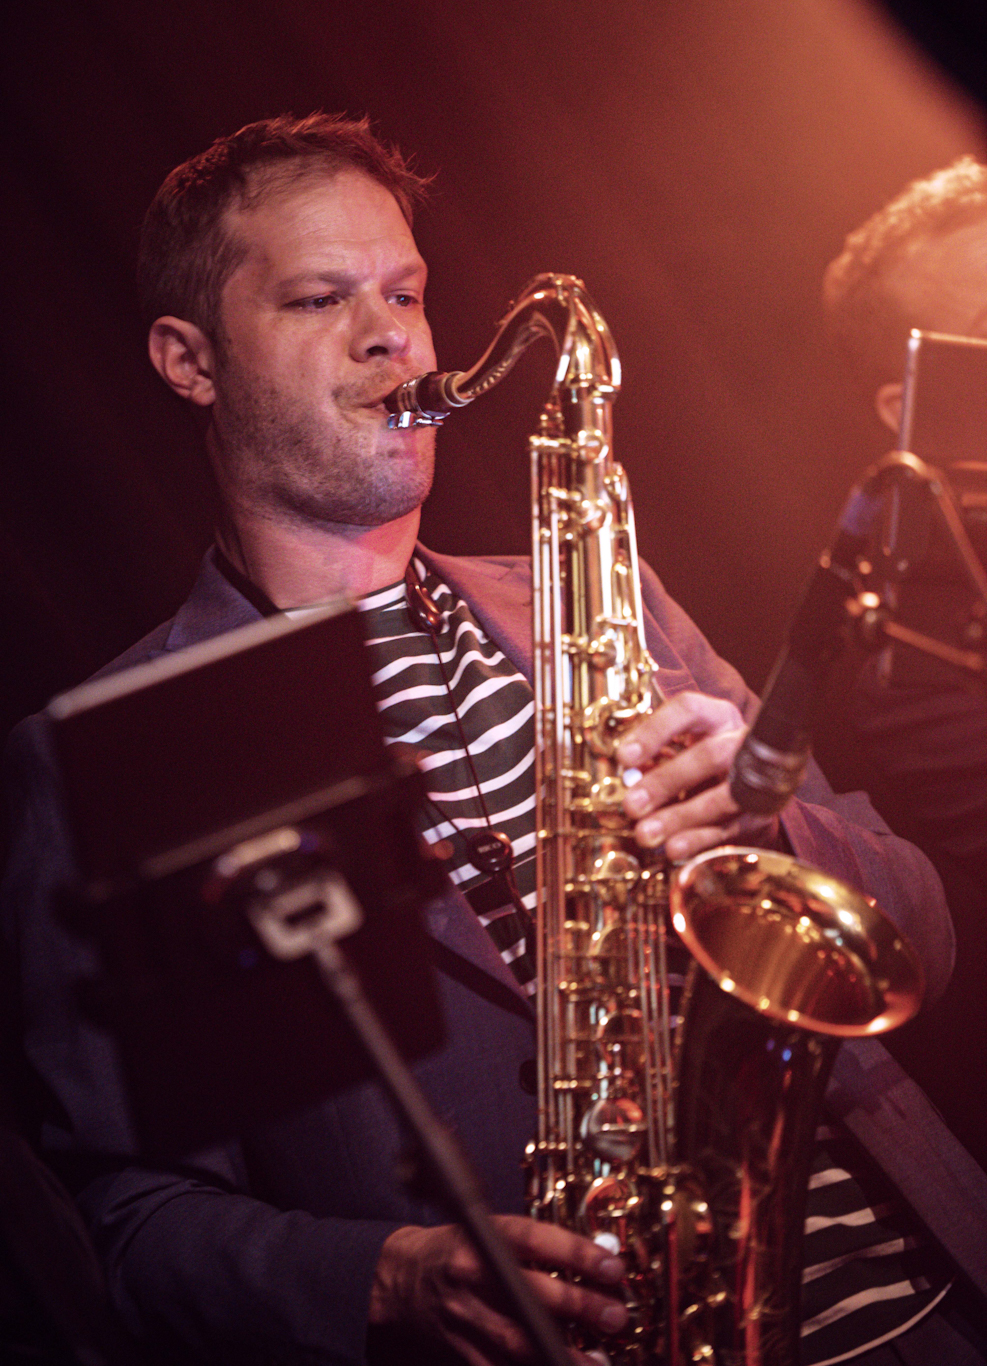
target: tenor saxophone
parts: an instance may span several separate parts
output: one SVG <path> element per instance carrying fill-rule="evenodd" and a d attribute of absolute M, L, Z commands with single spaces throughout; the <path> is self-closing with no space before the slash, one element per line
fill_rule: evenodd
<path fill-rule="evenodd" d="M 614 752 L 625 731 L 662 701 L 647 645 L 632 505 L 625 472 L 612 455 L 612 407 L 620 386 L 620 364 L 609 329 L 578 278 L 545 274 L 533 279 L 505 316 L 488 351 L 471 371 L 424 375 L 403 385 L 386 399 L 395 426 L 434 423 L 494 387 L 538 337 L 550 340 L 558 358 L 552 389 L 531 442 L 533 610 L 538 903 L 536 909 L 538 1130 L 527 1151 L 530 1212 L 584 1234 L 625 1258 L 628 1327 L 618 1339 L 575 1341 L 614 1365 L 797 1366 L 801 1241 L 812 1143 L 821 1096 L 840 1037 L 880 1033 L 910 1018 L 921 1000 L 922 973 L 916 956 L 870 899 L 790 857 L 764 850 L 723 847 L 677 867 L 637 844 L 622 805 L 626 789 Z M 690 963 L 682 1000 L 674 1004 L 669 963 L 685 945 Z"/>

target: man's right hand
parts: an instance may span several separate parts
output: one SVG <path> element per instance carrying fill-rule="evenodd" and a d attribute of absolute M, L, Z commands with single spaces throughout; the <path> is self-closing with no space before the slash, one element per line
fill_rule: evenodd
<path fill-rule="evenodd" d="M 504 1363 L 535 1360 L 527 1335 L 506 1313 L 503 1301 L 464 1230 L 454 1224 L 430 1228 L 410 1226 L 397 1229 L 383 1244 L 371 1295 L 370 1316 L 371 1324 L 403 1324 L 449 1343 L 472 1366 L 500 1366 Z M 557 1226 L 514 1214 L 493 1217 L 498 1230 L 526 1270 L 531 1286 L 549 1311 L 561 1320 L 572 1321 L 603 1334 L 619 1331 L 628 1321 L 625 1306 L 604 1289 L 615 1286 L 625 1274 L 625 1263 L 589 1240 Z M 548 1272 L 555 1271 L 584 1278 L 579 1285 Z M 573 1351 L 573 1361 L 590 1363 L 592 1359 Z"/>

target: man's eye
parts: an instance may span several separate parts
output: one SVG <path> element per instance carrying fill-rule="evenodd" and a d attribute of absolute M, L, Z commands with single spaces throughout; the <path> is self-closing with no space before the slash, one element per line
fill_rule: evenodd
<path fill-rule="evenodd" d="M 320 311 L 325 310 L 339 303 L 339 296 L 335 294 L 326 294 L 324 295 L 312 296 L 294 301 L 290 306 L 298 310 L 307 311 Z"/>
<path fill-rule="evenodd" d="M 413 294 L 404 293 L 400 293 L 392 296 L 393 302 L 397 304 L 399 307 L 406 308 L 415 306 L 418 302 L 417 296 Z"/>

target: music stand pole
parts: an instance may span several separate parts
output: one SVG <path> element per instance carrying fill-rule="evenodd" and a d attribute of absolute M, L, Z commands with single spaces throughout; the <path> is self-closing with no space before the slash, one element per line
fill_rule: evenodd
<path fill-rule="evenodd" d="M 309 884 L 286 896 L 257 896 L 248 903 L 247 913 L 266 949 L 276 958 L 288 960 L 309 955 L 315 960 L 321 979 L 339 1005 L 366 1050 L 397 1107 L 407 1121 L 438 1176 L 454 1210 L 548 1366 L 571 1366 L 571 1358 L 556 1324 L 531 1289 L 518 1264 L 492 1220 L 475 1177 L 449 1130 L 436 1118 L 418 1084 L 383 1027 L 337 940 L 360 925 L 363 914 L 346 882 L 335 872 L 320 873 L 317 883 L 320 906 L 313 908 Z M 297 915 L 304 903 L 305 915 Z"/>

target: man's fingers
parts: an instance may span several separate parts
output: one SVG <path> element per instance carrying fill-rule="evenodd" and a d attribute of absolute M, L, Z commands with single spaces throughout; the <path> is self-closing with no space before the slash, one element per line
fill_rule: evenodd
<path fill-rule="evenodd" d="M 664 845 L 669 858 L 681 861 L 724 842 L 745 837 L 756 843 L 775 843 L 778 823 L 741 814 L 725 780 L 748 730 L 738 709 L 731 702 L 687 691 L 663 703 L 654 713 L 637 724 L 617 747 L 617 758 L 627 773 L 628 788 L 623 809 L 635 822 L 635 837 L 644 848 Z M 671 742 L 692 741 L 674 751 Z"/>
<path fill-rule="evenodd" d="M 446 1338 L 460 1337 L 471 1343 L 475 1352 L 492 1354 L 494 1361 L 500 1357 L 525 1362 L 535 1359 L 528 1337 L 519 1325 L 505 1314 L 509 1307 L 498 1299 L 496 1308 L 482 1294 L 465 1291 L 447 1296 L 443 1308 Z M 595 1290 L 540 1271 L 526 1271 L 526 1275 L 532 1288 L 547 1310 L 562 1322 L 577 1323 L 604 1336 L 621 1330 L 627 1323 L 627 1310 L 622 1303 Z"/>
<path fill-rule="evenodd" d="M 500 1215 L 494 1217 L 494 1222 L 520 1261 L 568 1271 L 589 1277 L 602 1284 L 617 1284 L 627 1272 L 622 1260 L 590 1240 L 552 1223 L 543 1222 L 519 1215 Z"/>
<path fill-rule="evenodd" d="M 762 817 L 740 812 L 729 790 L 729 783 L 724 781 L 681 802 L 669 804 L 641 819 L 635 827 L 635 838 L 645 847 L 653 848 L 663 844 L 668 857 L 677 861 L 688 859 L 705 850 L 727 842 L 751 843 L 773 848 L 778 838 L 778 817 Z"/>
<path fill-rule="evenodd" d="M 494 1215 L 493 1222 L 520 1262 L 589 1277 L 601 1284 L 615 1284 L 623 1278 L 627 1268 L 622 1260 L 590 1240 L 556 1224 L 538 1221 L 522 1215 Z M 449 1226 L 450 1248 L 448 1259 L 448 1274 L 464 1284 L 476 1285 L 486 1278 L 486 1270 L 472 1242 L 462 1229 Z"/>
<path fill-rule="evenodd" d="M 738 809 L 730 794 L 728 783 L 724 781 L 683 801 L 662 806 L 640 820 L 635 828 L 635 837 L 645 847 L 655 847 L 664 843 L 681 832 L 702 827 L 718 827 L 721 842 L 731 834 L 739 819 Z M 673 850 L 667 850 L 674 857 Z"/>
<path fill-rule="evenodd" d="M 464 1293 L 447 1300 L 443 1307 L 443 1337 L 467 1358 L 472 1366 L 486 1366 L 489 1362 L 498 1366 L 505 1361 L 530 1362 L 537 1359 L 529 1340 L 519 1325 L 476 1295 Z"/>
<path fill-rule="evenodd" d="M 627 1324 L 627 1311 L 624 1304 L 584 1283 L 578 1285 L 561 1277 L 554 1277 L 542 1272 L 528 1271 L 528 1276 L 536 1292 L 547 1308 L 561 1320 L 581 1323 L 604 1334 L 617 1332 Z"/>
<path fill-rule="evenodd" d="M 666 853 L 671 860 L 677 863 L 684 862 L 707 850 L 738 840 L 739 833 L 739 821 L 730 826 L 699 827 L 691 829 L 673 837 L 666 844 Z"/>
<path fill-rule="evenodd" d="M 370 1322 L 377 1324 L 408 1322 L 427 1332 L 451 1341 L 453 1336 L 471 1344 L 467 1357 L 473 1366 L 531 1359 L 530 1346 L 522 1329 L 513 1321 L 511 1309 L 491 1281 L 482 1262 L 462 1228 L 450 1225 L 433 1228 L 407 1226 L 392 1233 L 383 1245 L 371 1295 Z M 604 1334 L 618 1331 L 627 1322 L 624 1305 L 608 1292 L 624 1274 L 624 1262 L 585 1238 L 560 1227 L 521 1216 L 495 1216 L 496 1225 L 522 1264 L 534 1292 L 550 1312 L 563 1320 L 577 1321 Z"/>
<path fill-rule="evenodd" d="M 653 762 L 656 755 L 674 740 L 686 735 L 701 736 L 720 731 L 743 727 L 743 718 L 734 704 L 724 699 L 710 697 L 696 692 L 683 692 L 664 702 L 652 713 L 636 724 L 623 739 L 617 749 L 617 759 L 624 767 L 635 767 Z"/>
<path fill-rule="evenodd" d="M 661 761 L 649 770 L 629 789 L 624 805 L 629 815 L 638 819 L 677 800 L 680 795 L 713 781 L 717 782 L 725 776 L 746 733 L 742 727 L 707 736 L 672 757 Z"/>
<path fill-rule="evenodd" d="M 536 1269 L 527 1272 L 533 1287 L 549 1311 L 563 1321 L 577 1321 L 604 1334 L 620 1331 L 626 1324 L 627 1312 L 623 1304 L 605 1292 L 607 1287 L 615 1286 L 627 1272 L 623 1260 L 585 1238 L 555 1224 L 545 1223 L 521 1216 L 498 1216 L 495 1222 L 521 1262 L 564 1271 L 584 1278 L 578 1285 L 564 1276 L 554 1276 Z"/>

